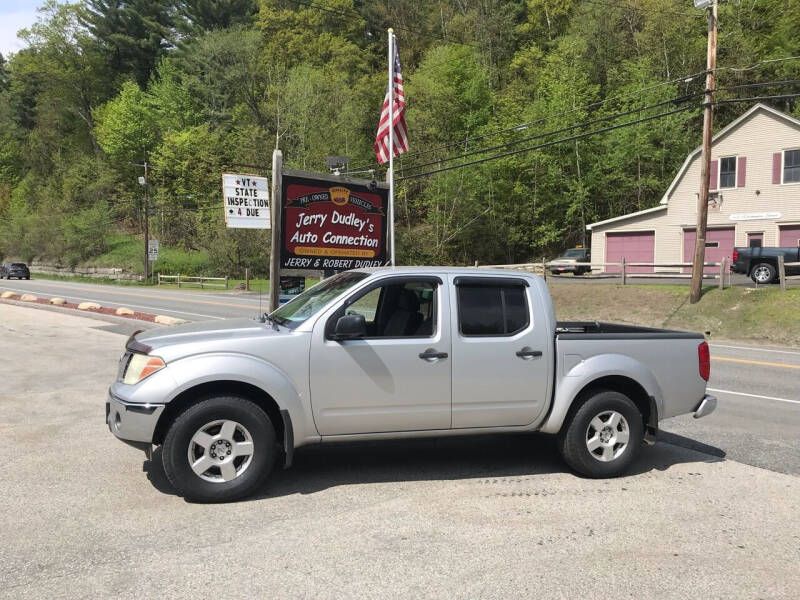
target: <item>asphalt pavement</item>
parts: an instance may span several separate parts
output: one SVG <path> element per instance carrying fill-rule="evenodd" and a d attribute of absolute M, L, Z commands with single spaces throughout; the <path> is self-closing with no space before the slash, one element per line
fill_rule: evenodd
<path fill-rule="evenodd" d="M 800 474 L 800 375 L 800 348 L 774 348 L 712 341 L 712 374 L 708 389 L 720 399 L 717 412 L 699 421 L 687 416 L 663 421 L 662 427 L 666 434 L 683 435 L 674 442 L 691 446 L 719 456 L 725 456 L 744 463 L 785 473 Z M 133 309 L 164 314 L 194 321 L 198 320 L 253 316 L 266 309 L 268 297 L 265 293 L 260 300 L 257 292 L 220 292 L 167 289 L 154 287 L 120 286 L 35 279 L 0 281 L 0 289 L 46 296 L 61 296 L 68 300 L 91 300 L 110 307 L 126 306 Z M 582 280 L 569 276 L 570 281 Z"/>
<path fill-rule="evenodd" d="M 466 598 L 793 598 L 800 587 L 800 478 L 689 449 L 679 437 L 645 449 L 628 476 L 611 480 L 580 479 L 565 468 L 550 436 L 508 435 L 315 446 L 298 449 L 292 469 L 278 470 L 260 493 L 245 501 L 222 505 L 190 505 L 173 494 L 156 454 L 153 461 L 115 439 L 104 424 L 103 400 L 125 338 L 118 325 L 68 314 L 0 303 L 0 434 L 3 440 L 3 509 L 0 513 L 0 599 L 76 598 Z"/>

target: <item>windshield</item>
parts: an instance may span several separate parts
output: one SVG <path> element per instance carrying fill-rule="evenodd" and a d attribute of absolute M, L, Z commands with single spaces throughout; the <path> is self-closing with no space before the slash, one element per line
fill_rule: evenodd
<path fill-rule="evenodd" d="M 269 315 L 275 322 L 291 329 L 295 329 L 332 300 L 367 277 L 366 273 L 349 271 L 334 276 L 315 285 L 280 307 Z"/>
<path fill-rule="evenodd" d="M 571 249 L 566 251 L 563 255 L 563 257 L 568 258 L 582 258 L 585 254 L 585 250 L 581 249 Z"/>
<path fill-rule="evenodd" d="M 12 262 L 11 267 L 20 268 L 24 268 L 27 266 L 23 263 L 13 263 Z"/>

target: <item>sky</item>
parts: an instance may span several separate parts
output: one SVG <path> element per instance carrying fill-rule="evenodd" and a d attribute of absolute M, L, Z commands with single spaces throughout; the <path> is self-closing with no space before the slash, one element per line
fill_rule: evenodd
<path fill-rule="evenodd" d="M 0 0 L 0 52 L 6 58 L 10 53 L 18 51 L 23 47 L 23 43 L 16 38 L 16 32 L 21 29 L 30 26 L 36 21 L 37 15 L 36 8 L 42 4 L 44 0 Z"/>

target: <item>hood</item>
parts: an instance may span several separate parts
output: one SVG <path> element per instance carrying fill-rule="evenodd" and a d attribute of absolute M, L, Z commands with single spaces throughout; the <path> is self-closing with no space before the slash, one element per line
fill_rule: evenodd
<path fill-rule="evenodd" d="M 147 330 L 136 335 L 136 341 L 149 346 L 154 350 L 168 346 L 179 344 L 200 343 L 238 339 L 253 336 L 284 335 L 283 331 L 275 331 L 269 322 L 262 323 L 253 319 L 242 318 L 238 319 L 226 319 L 211 321 L 204 321 Z"/>

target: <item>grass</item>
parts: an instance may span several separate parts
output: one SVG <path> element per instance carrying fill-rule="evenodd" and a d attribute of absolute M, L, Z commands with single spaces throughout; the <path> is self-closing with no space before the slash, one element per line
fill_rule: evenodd
<path fill-rule="evenodd" d="M 625 285 L 614 284 L 570 285 L 562 283 L 550 287 L 558 320 L 590 320 L 609 321 L 664 328 L 709 332 L 712 339 L 727 340 L 800 347 L 800 286 L 791 287 L 782 293 L 777 285 L 759 289 L 736 287 L 720 290 L 715 287 L 705 287 L 701 301 L 693 305 L 688 302 L 689 287 L 678 285 Z"/>

